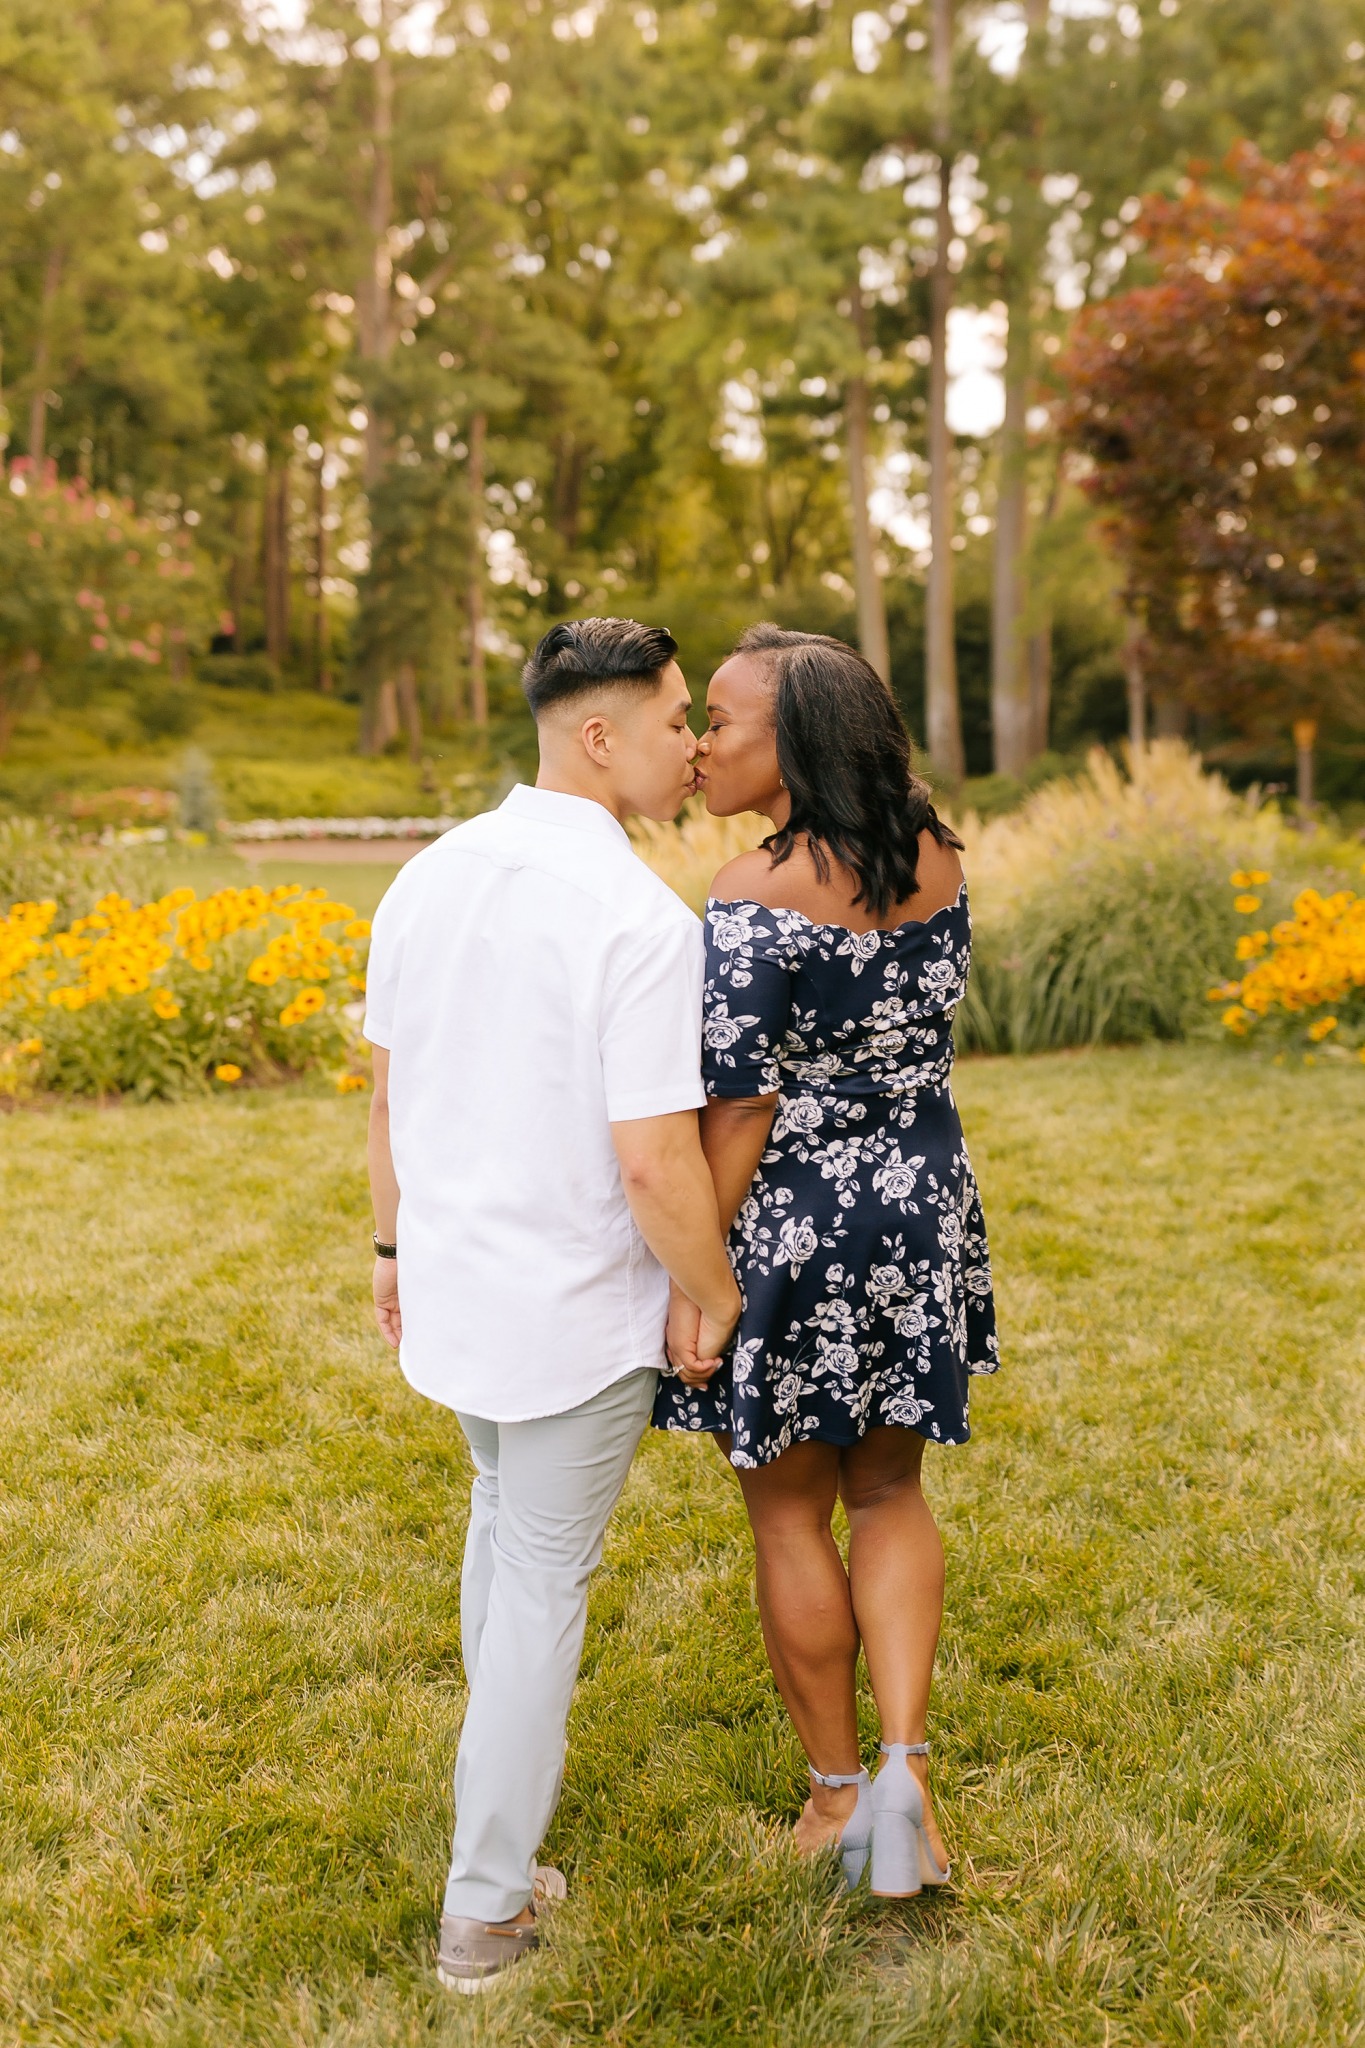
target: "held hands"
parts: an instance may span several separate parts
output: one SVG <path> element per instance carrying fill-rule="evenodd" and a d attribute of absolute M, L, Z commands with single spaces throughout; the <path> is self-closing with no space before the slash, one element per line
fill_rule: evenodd
<path fill-rule="evenodd" d="M 669 1362 L 685 1385 L 698 1388 L 704 1387 L 720 1367 L 724 1349 L 735 1329 L 741 1308 L 738 1288 L 734 1290 L 732 1301 L 707 1314 L 675 1287 L 671 1289 L 665 1341 Z"/>
<path fill-rule="evenodd" d="M 397 1349 L 400 1343 L 402 1326 L 398 1287 L 397 1262 L 392 1259 L 375 1257 L 372 1287 L 376 1319 L 381 1336 L 390 1348 Z"/>

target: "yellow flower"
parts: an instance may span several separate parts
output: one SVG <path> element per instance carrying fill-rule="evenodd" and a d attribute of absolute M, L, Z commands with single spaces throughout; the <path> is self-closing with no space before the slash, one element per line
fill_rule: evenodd
<path fill-rule="evenodd" d="M 155 990 L 152 995 L 152 1007 L 157 1017 L 164 1021 L 169 1021 L 181 1015 L 181 1005 L 172 992 L 164 987 Z"/>
<path fill-rule="evenodd" d="M 242 1078 L 242 1069 L 237 1065 L 231 1062 L 222 1062 L 214 1068 L 214 1079 L 227 1084 L 235 1083 Z"/>
<path fill-rule="evenodd" d="M 1247 1028 L 1246 1013 L 1240 1005 L 1234 1004 L 1224 1012 L 1221 1020 L 1224 1026 L 1238 1035 L 1245 1035 Z"/>
<path fill-rule="evenodd" d="M 1253 913 L 1261 907 L 1262 899 L 1258 896 L 1250 894 L 1240 894 L 1234 901 L 1234 909 L 1240 914 L 1248 915 Z"/>
<path fill-rule="evenodd" d="M 42 1040 L 37 1037 L 31 1037 L 23 1040 L 18 1043 L 15 1050 L 18 1055 L 26 1057 L 35 1057 L 42 1053 Z"/>
<path fill-rule="evenodd" d="M 1334 1015 L 1319 1020 L 1309 1027 L 1308 1036 L 1315 1043 L 1320 1043 L 1333 1031 L 1337 1028 L 1338 1020 Z"/>
<path fill-rule="evenodd" d="M 339 1093 L 344 1094 L 365 1091 L 368 1085 L 366 1078 L 362 1075 L 355 1073 L 343 1073 L 337 1077 L 336 1086 Z"/>
<path fill-rule="evenodd" d="M 279 978 L 278 968 L 267 956 L 262 955 L 252 961 L 246 971 L 247 979 L 252 982 L 261 986 L 272 986 Z"/>
<path fill-rule="evenodd" d="M 1250 873 L 1242 869 L 1238 869 L 1232 873 L 1229 879 L 1230 885 L 1238 889 L 1244 889 L 1250 887 L 1252 879 Z"/>
<path fill-rule="evenodd" d="M 325 1006 L 325 996 L 320 989 L 315 987 L 302 990 L 280 1013 L 280 1023 L 287 1028 L 315 1014 Z"/>
<path fill-rule="evenodd" d="M 344 937 L 354 940 L 369 938 L 371 930 L 370 921 L 365 919 L 355 919 L 344 926 Z"/>
<path fill-rule="evenodd" d="M 1252 887 L 1262 886 L 1269 882 L 1271 878 L 1269 871 L 1253 870 L 1247 874 L 1247 884 Z"/>
<path fill-rule="evenodd" d="M 1240 961 L 1254 958 L 1263 951 L 1268 942 L 1268 934 L 1263 931 L 1241 935 L 1236 942 L 1236 956 Z"/>

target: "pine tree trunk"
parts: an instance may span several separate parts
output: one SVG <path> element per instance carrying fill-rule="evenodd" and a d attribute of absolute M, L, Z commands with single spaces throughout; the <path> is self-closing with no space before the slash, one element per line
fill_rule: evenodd
<path fill-rule="evenodd" d="M 388 235 L 393 222 L 393 71 L 387 40 L 387 8 L 379 20 L 379 53 L 371 67 L 371 129 L 365 147 L 369 162 L 369 186 L 366 207 L 367 249 L 365 267 L 357 288 L 357 351 L 363 363 L 380 365 L 387 361 L 395 341 L 392 308 L 392 266 Z M 358 746 L 362 754 L 381 754 L 398 730 L 395 684 L 382 658 L 373 657 L 364 665 Z M 363 484 L 371 493 L 382 479 L 388 457 L 390 434 L 372 382 L 367 392 Z"/>
<path fill-rule="evenodd" d="M 244 494 L 238 500 L 234 510 L 233 527 L 233 552 L 230 569 L 229 593 L 232 610 L 232 648 L 235 655 L 241 656 L 245 650 L 245 634 L 244 613 L 253 565 L 252 527 L 254 506 L 252 498 Z"/>
<path fill-rule="evenodd" d="M 398 668 L 396 680 L 396 696 L 399 719 L 407 735 L 409 758 L 414 763 L 421 761 L 423 745 L 423 725 L 415 666 L 411 661 L 403 661 Z"/>
<path fill-rule="evenodd" d="M 478 411 L 471 419 L 469 433 L 468 478 L 471 530 L 467 597 L 468 631 L 469 716 L 477 729 L 486 729 L 488 724 L 488 700 L 484 641 L 485 503 L 486 416 Z"/>
<path fill-rule="evenodd" d="M 926 597 L 926 739 L 929 756 L 938 773 L 951 784 L 961 781 L 965 768 L 955 651 L 953 576 L 953 487 L 950 437 L 947 419 L 947 331 L 952 292 L 949 247 L 953 235 L 950 202 L 952 163 L 949 147 L 951 100 L 953 23 L 953 0 L 933 0 L 932 55 L 939 171 L 936 254 L 931 281 L 928 446 L 930 469 L 931 558 Z"/>
<path fill-rule="evenodd" d="M 317 463 L 315 477 L 315 559 L 316 593 L 313 627 L 313 670 L 315 687 L 321 692 L 330 695 L 333 690 L 333 678 L 330 660 L 330 625 L 324 586 L 327 573 L 327 497 L 324 455 Z"/>
<path fill-rule="evenodd" d="M 849 473 L 852 550 L 860 648 L 866 660 L 889 686 L 891 678 L 889 644 L 884 594 L 877 568 L 868 505 L 868 393 L 865 379 L 860 374 L 847 379 L 844 405 Z"/>
<path fill-rule="evenodd" d="M 384 363 L 392 351 L 394 337 L 389 240 L 394 208 L 392 150 L 393 118 L 393 72 L 387 45 L 381 38 L 381 51 L 371 67 L 373 96 L 369 142 L 370 176 L 366 223 L 368 239 L 367 263 L 357 296 L 357 322 L 359 353 L 363 362 Z M 364 478 L 367 489 L 372 489 L 384 473 L 389 438 L 372 390 L 367 403 Z"/>
<path fill-rule="evenodd" d="M 1146 681 L 1142 658 L 1142 628 L 1138 619 L 1130 614 L 1127 621 L 1121 655 L 1127 698 L 1130 755 L 1134 761 L 1144 752 L 1147 741 L 1147 702 Z"/>
<path fill-rule="evenodd" d="M 1029 701 L 1030 758 L 1035 759 L 1048 750 L 1050 742 L 1050 717 L 1053 652 L 1052 623 L 1046 619 L 1027 640 L 1027 654 Z"/>
<path fill-rule="evenodd" d="M 1010 305 L 1005 380 L 1005 412 L 1000 441 L 1000 464 L 993 566 L 991 702 L 994 767 L 997 773 L 1021 775 L 1033 753 L 1034 724 L 1030 673 L 1022 628 L 1023 606 L 1022 575 L 1027 519 L 1027 414 L 1030 362 L 1026 281 Z"/>
<path fill-rule="evenodd" d="M 45 268 L 41 295 L 37 341 L 32 372 L 33 388 L 30 398 L 28 434 L 28 452 L 35 470 L 40 470 L 44 462 L 47 413 L 47 387 L 50 362 L 50 325 L 52 309 L 60 284 L 65 252 L 59 247 L 54 247 L 49 253 Z"/>
<path fill-rule="evenodd" d="M 368 743 L 362 751 L 375 755 L 382 754 L 401 730 L 396 686 L 393 677 L 385 676 L 374 685 L 366 736 Z"/>
<path fill-rule="evenodd" d="M 265 640 L 267 656 L 277 669 L 282 669 L 289 654 L 290 598 L 288 520 L 289 498 L 289 469 L 287 461 L 273 461 L 268 465 L 265 482 L 263 529 L 263 567 Z"/>
<path fill-rule="evenodd" d="M 1311 820 L 1315 801 L 1315 751 L 1318 727 L 1317 719 L 1305 718 L 1294 721 L 1293 736 L 1296 754 L 1296 795 L 1300 816 L 1300 822 L 1306 824 Z"/>

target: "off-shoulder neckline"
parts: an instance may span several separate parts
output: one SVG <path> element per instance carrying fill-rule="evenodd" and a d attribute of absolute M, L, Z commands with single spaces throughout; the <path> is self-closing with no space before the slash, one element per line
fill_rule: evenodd
<path fill-rule="evenodd" d="M 713 906 L 720 908 L 750 907 L 769 914 L 796 918 L 815 932 L 833 932 L 857 938 L 876 937 L 880 939 L 895 938 L 908 929 L 925 929 L 946 912 L 955 910 L 962 904 L 966 894 L 967 885 L 965 877 L 953 901 L 940 907 L 926 918 L 905 920 L 893 927 L 871 927 L 864 931 L 836 923 L 821 923 L 792 908 L 765 905 L 752 898 L 725 899 L 708 897 L 708 912 Z"/>

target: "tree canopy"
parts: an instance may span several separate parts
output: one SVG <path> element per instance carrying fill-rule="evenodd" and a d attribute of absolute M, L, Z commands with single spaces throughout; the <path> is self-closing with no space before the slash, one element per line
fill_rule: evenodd
<path fill-rule="evenodd" d="M 362 744 L 421 743 L 423 721 L 486 721 L 522 649 L 554 614 L 627 605 L 664 616 L 711 659 L 737 624 L 765 611 L 860 638 L 951 772 L 962 761 L 1017 772 L 1059 732 L 1114 729 L 1116 619 L 1057 432 L 1072 389 L 1123 367 L 1099 342 L 1117 294 L 1146 276 L 1172 291 L 1172 236 L 1253 203 L 1246 167 L 1184 185 L 1194 167 L 1251 144 L 1259 180 L 1312 176 L 1268 167 L 1335 135 L 1334 192 L 1357 178 L 1349 142 L 1365 60 L 1363 0 L 1302 0 L 1291 38 L 1267 0 L 999 0 L 744 0 L 77 0 L 63 8 L 0 0 L 0 338 L 10 454 L 170 523 L 216 585 L 199 638 L 359 697 Z M 1236 647 L 1214 595 L 1180 612 L 1183 690 L 1212 717 L 1240 717 L 1251 696 L 1213 682 L 1220 662 L 1259 662 L 1266 721 L 1308 674 L 1328 677 L 1326 613 L 1311 658 Z M 948 354 L 966 333 L 999 338 L 1005 416 L 947 424 Z M 1334 442 L 1324 438 L 1284 561 L 1319 555 L 1304 623 L 1331 584 L 1338 541 L 1306 529 L 1329 505 Z M 937 519 L 939 670 L 923 661 L 931 499 Z M 1110 618 L 1107 709 L 1096 698 L 1094 630 L 1075 624 L 1083 600 Z M 954 584 L 964 694 L 945 693 L 941 621 Z M 1309 645 L 1284 571 L 1272 597 L 1286 648 Z M 1183 399 L 1173 324 L 1162 400 Z M 1285 464 L 1272 477 L 1285 503 L 1300 481 Z M 1170 544 L 1194 545 L 1195 507 Z M 1289 187 L 1254 204 L 1293 210 Z"/>

